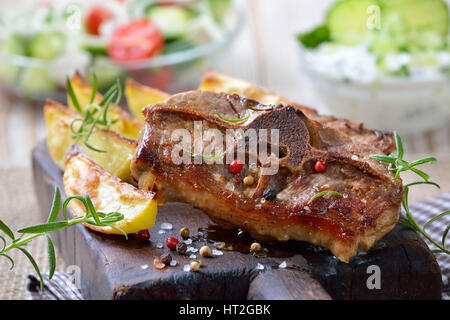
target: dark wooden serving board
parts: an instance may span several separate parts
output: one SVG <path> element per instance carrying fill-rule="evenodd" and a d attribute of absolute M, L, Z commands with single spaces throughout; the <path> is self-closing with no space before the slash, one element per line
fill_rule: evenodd
<path fill-rule="evenodd" d="M 415 232 L 400 226 L 380 241 L 369 253 L 356 256 L 347 264 L 339 261 L 327 251 L 302 242 L 289 242 L 285 244 L 266 245 L 269 250 L 267 257 L 258 257 L 237 251 L 223 251 L 223 255 L 210 258 L 202 258 L 202 267 L 199 272 L 185 272 L 182 267 L 191 260 L 188 255 L 184 256 L 172 252 L 173 258 L 178 261 L 178 266 L 157 270 L 153 265 L 153 258 L 169 250 L 156 248 L 158 243 L 163 243 L 166 236 L 178 236 L 178 229 L 187 226 L 195 236 L 199 231 L 208 236 L 194 242 L 193 246 L 199 248 L 210 239 L 232 242 L 235 248 L 244 252 L 251 240 L 246 235 L 238 236 L 236 230 L 226 231 L 216 227 L 204 212 L 186 204 L 174 203 L 160 206 L 155 226 L 151 230 L 151 242 L 143 243 L 133 235 L 126 241 L 124 237 L 99 234 L 79 225 L 59 231 L 53 236 L 54 242 L 68 265 L 78 265 L 81 270 L 81 289 L 85 299 L 375 299 L 440 299 L 442 286 L 440 270 L 432 253 Z M 34 184 L 43 220 L 47 218 L 55 185 L 62 189 L 62 172 L 51 160 L 46 145 L 43 141 L 33 151 Z M 369 277 L 368 267 L 374 265 L 380 267 L 381 289 L 369 289 L 366 284 Z M 173 224 L 173 229 L 163 234 L 158 233 L 162 221 Z M 281 269 L 277 266 L 285 260 L 289 268 Z M 256 269 L 258 263 L 265 266 L 263 271 Z"/>

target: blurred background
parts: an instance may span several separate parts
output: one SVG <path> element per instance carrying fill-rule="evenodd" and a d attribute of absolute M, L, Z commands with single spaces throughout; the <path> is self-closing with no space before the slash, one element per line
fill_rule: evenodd
<path fill-rule="evenodd" d="M 195 88 L 203 71 L 211 67 L 222 73 L 260 85 L 301 104 L 315 108 L 324 113 L 347 118 L 377 128 L 405 131 L 404 137 L 410 153 L 433 153 L 447 158 L 450 148 L 450 135 L 448 118 L 449 100 L 448 95 L 439 96 L 439 110 L 422 102 L 423 109 L 411 122 L 406 115 L 415 108 L 412 103 L 417 100 L 433 101 L 438 90 L 449 91 L 449 76 L 445 81 L 444 89 L 431 85 L 424 98 L 410 95 L 427 85 L 420 82 L 413 86 L 400 77 L 396 84 L 388 84 L 389 88 L 368 88 L 366 83 L 348 83 L 348 79 L 335 83 L 321 77 L 321 71 L 311 65 L 323 65 L 322 60 L 304 60 L 308 50 L 297 39 L 297 34 L 309 32 L 315 27 L 323 25 L 327 14 L 336 1 L 329 0 L 304 1 L 286 0 L 275 1 L 265 0 L 247 0 L 239 1 L 217 0 L 212 2 L 223 16 L 222 25 L 201 21 L 200 26 L 179 41 L 165 42 L 164 48 L 171 51 L 142 62 L 125 63 L 124 71 L 118 70 L 115 59 L 86 58 L 86 52 L 76 52 L 74 45 L 76 36 L 69 32 L 64 53 L 52 60 L 49 52 L 57 40 L 53 38 L 42 40 L 42 50 L 39 41 L 31 41 L 26 52 L 34 51 L 35 55 L 45 59 L 37 59 L 29 56 L 19 61 L 6 59 L 5 50 L 0 50 L 0 75 L 12 68 L 21 69 L 20 73 L 13 73 L 13 78 L 3 77 L 0 99 L 0 165 L 4 167 L 13 166 L 30 166 L 29 156 L 31 148 L 44 137 L 44 126 L 42 114 L 42 100 L 47 97 L 56 97 L 64 101 L 65 75 L 93 68 L 106 86 L 117 77 L 132 77 L 140 82 L 172 93 Z M 21 28 L 18 17 L 25 9 L 18 4 L 28 2 L 20 0 L 12 6 L 10 2 L 2 1 L 0 5 L 8 27 L 2 29 L 0 35 L 5 43 L 12 25 Z M 103 44 L 90 35 L 81 45 L 89 47 L 89 53 L 101 50 Z M 157 19 L 171 19 L 179 25 L 184 15 L 163 12 Z M 85 23 L 89 10 L 82 11 L 81 24 Z M 340 95 L 343 83 L 350 98 Z M 67 3 L 58 10 L 72 12 Z M 45 7 L 50 1 L 31 1 Z M 101 5 L 102 1 L 91 1 L 86 6 Z M 28 31 L 35 40 L 37 31 Z M 354 60 L 351 55 L 342 57 L 348 61 Z M 394 93 L 402 89 L 401 98 Z M 188 41 L 196 42 L 192 49 L 192 43 L 187 45 Z M 390 110 L 399 110 L 395 116 Z M 353 99 L 364 94 L 357 102 Z M 178 32 L 176 28 L 167 32 Z M 356 109 L 348 110 L 354 104 Z M 16 62 L 21 67 L 13 67 Z M 37 102 L 29 98 L 39 98 Z M 379 112 L 371 114 L 370 110 Z"/>
<path fill-rule="evenodd" d="M 175 51 L 175 55 L 164 54 L 143 63 L 130 63 L 123 68 L 131 68 L 130 72 L 117 71 L 117 65 L 102 58 L 95 59 L 96 63 L 88 64 L 108 86 L 109 79 L 132 77 L 142 83 L 173 93 L 196 88 L 202 72 L 208 68 L 213 68 L 222 73 L 243 79 L 267 88 L 301 104 L 316 108 L 321 112 L 330 114 L 385 129 L 397 129 L 409 133 L 405 138 L 410 152 L 419 153 L 434 152 L 445 156 L 449 154 L 450 145 L 447 115 L 426 106 L 427 117 L 420 115 L 414 122 L 408 122 L 405 115 L 409 110 L 403 111 L 384 127 L 384 119 L 393 118 L 388 109 L 380 109 L 381 116 L 368 114 L 368 110 L 375 110 L 381 104 L 386 105 L 389 101 L 376 101 L 390 92 L 376 89 L 383 92 L 374 98 L 371 91 L 366 98 L 358 101 L 342 100 L 336 92 L 343 89 L 317 77 L 318 72 L 305 67 L 318 62 L 304 59 L 306 49 L 301 45 L 296 36 L 324 23 L 326 14 L 335 1 L 329 0 L 306 1 L 282 0 L 275 2 L 268 0 L 247 0 L 239 1 L 217 0 L 217 10 L 222 13 L 226 10 L 224 26 L 202 23 L 192 34 L 170 44 L 165 43 L 165 48 Z M 4 54 L 0 69 L 14 68 L 7 64 L 20 64 L 21 73 L 8 83 L 3 76 L 2 84 L 0 126 L 0 143 L 1 149 L 0 162 L 2 166 L 29 166 L 29 151 L 36 142 L 44 137 L 44 128 L 41 107 L 42 103 L 20 98 L 22 96 L 43 99 L 47 97 L 56 97 L 64 100 L 65 75 L 88 68 L 84 52 L 76 54 L 71 46 L 67 44 L 69 53 L 60 54 L 58 59 L 48 61 L 27 56 L 24 61 L 6 60 Z M 12 5 L 2 1 L 1 8 L 9 27 L 21 21 L 16 16 L 25 9 L 17 4 Z M 29 46 L 36 52 L 35 56 L 47 58 L 55 39 L 43 39 L 42 50 L 36 40 Z M 92 36 L 83 41 L 83 45 L 91 51 L 102 47 Z M 183 16 L 163 13 L 161 20 L 167 18 L 179 22 Z M 358 114 L 349 113 L 346 107 L 357 103 Z M 358 87 L 348 94 L 353 97 L 368 89 Z M 192 38 L 197 43 L 193 50 L 183 42 Z M 3 28 L 1 35 L 4 43 L 10 31 Z M 402 96 L 409 95 L 417 90 L 409 87 Z M 401 103 L 411 105 L 415 98 L 411 98 Z M 391 101 L 398 106 L 398 96 L 393 96 Z M 376 116 L 382 117 L 372 124 L 370 120 Z M 450 90 L 448 77 L 444 91 Z M 434 91 L 424 98 L 431 101 Z M 69 10 L 67 2 L 60 10 Z M 375 106 L 363 106 L 375 100 Z M 429 123 L 423 128 L 419 128 L 424 121 Z M 43 7 L 50 1 L 41 1 Z M 39 66 L 43 60 L 47 65 Z M 450 109 L 448 103 L 443 109 Z M 82 23 L 87 19 L 81 16 Z M 433 113 L 438 116 L 430 118 Z M 434 86 L 430 90 L 438 90 Z"/>
<path fill-rule="evenodd" d="M 32 188 L 31 149 L 46 136 L 42 110 L 44 97 L 53 97 L 64 102 L 65 75 L 77 69 L 84 72 L 91 66 L 105 80 L 131 76 L 140 82 L 173 93 L 198 87 L 202 71 L 212 68 L 221 73 L 265 87 L 300 104 L 318 109 L 321 113 L 350 118 L 354 122 L 376 122 L 378 128 L 393 129 L 401 128 L 408 160 L 424 155 L 436 155 L 439 161 L 425 170 L 442 186 L 441 190 L 424 189 L 420 194 L 411 195 L 411 203 L 450 191 L 450 133 L 449 108 L 450 76 L 432 75 L 427 79 L 424 74 L 401 65 L 393 79 L 384 76 L 367 82 L 364 76 L 375 70 L 360 70 L 360 66 L 370 66 L 360 59 L 368 53 L 332 56 L 340 50 L 335 44 L 326 42 L 331 30 L 311 32 L 314 28 L 323 26 L 335 0 L 243 0 L 239 1 L 219 0 L 205 1 L 200 10 L 145 10 L 145 15 L 157 21 L 163 32 L 164 51 L 155 57 L 144 56 L 144 61 L 124 61 L 121 48 L 107 47 L 94 34 L 105 31 L 106 37 L 129 37 L 135 26 L 115 34 L 113 23 L 100 32 L 97 24 L 106 12 L 96 12 L 90 25 L 83 25 L 82 30 L 90 29 L 88 36 L 80 40 L 75 33 L 68 32 L 63 54 L 53 55 L 52 50 L 59 45 L 59 35 L 50 37 L 40 36 L 24 49 L 19 39 L 14 39 L 5 46 L 17 21 L 29 20 L 26 15 L 19 19 L 14 16 L 30 10 L 21 0 L 0 2 L 0 9 L 3 19 L 0 29 L 0 153 L 0 217 L 11 221 L 11 216 L 20 217 L 37 210 Z M 387 37 L 370 38 L 377 52 L 376 67 L 381 65 L 388 70 L 386 58 L 392 50 L 402 59 L 411 51 L 410 46 L 417 39 L 422 39 L 414 48 L 424 46 L 427 54 L 424 65 L 435 58 L 436 49 L 450 52 L 448 44 L 448 8 L 441 6 L 441 0 L 397 0 L 401 10 L 416 1 L 425 7 L 415 8 L 411 14 L 428 25 L 422 34 L 404 32 L 404 21 L 392 19 Z M 338 17 L 332 21 L 334 30 L 340 34 L 355 26 L 353 17 L 361 16 L 357 3 L 333 11 Z M 23 297 L 23 293 L 14 291 L 22 284 L 24 271 L 18 268 L 9 282 L 10 273 L 0 274 L 0 283 L 8 283 L 0 297 Z M 345 71 L 336 75 L 338 63 L 328 65 L 314 55 L 319 51 L 316 46 L 324 41 L 326 51 L 335 62 L 352 63 L 350 69 L 358 71 L 348 76 Z M 121 5 L 126 5 L 126 1 L 83 1 L 88 6 L 116 3 L 112 11 L 120 18 L 117 24 L 127 24 L 126 17 L 121 18 Z M 82 41 L 85 49 L 82 53 L 72 46 L 76 39 Z M 65 1 L 36 1 L 43 9 L 51 2 L 61 4 Z M 34 254 L 45 254 L 43 246 L 32 248 Z M 397 31 L 408 40 L 399 46 Z M 371 0 L 354 0 L 366 7 L 371 4 Z M 171 7 L 174 1 L 164 1 L 164 7 Z M 364 25 L 368 14 L 376 14 L 376 10 L 363 15 Z M 355 41 L 344 37 L 341 44 Z M 299 34 L 308 35 L 301 44 Z M 29 28 L 32 38 L 37 33 Z M 26 56 L 16 57 L 22 51 Z M 85 24 L 86 15 L 80 20 Z M 181 1 L 188 4 L 196 1 Z M 63 13 L 68 7 L 61 7 Z"/>

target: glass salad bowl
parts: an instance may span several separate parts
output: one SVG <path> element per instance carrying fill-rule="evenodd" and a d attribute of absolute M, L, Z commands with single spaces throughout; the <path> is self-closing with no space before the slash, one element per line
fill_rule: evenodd
<path fill-rule="evenodd" d="M 241 1 L 223 0 L 189 0 L 167 1 L 144 0 L 76 1 L 57 0 L 51 1 L 18 1 L 13 6 L 2 4 L 3 12 L 0 18 L 0 85 L 18 96 L 41 100 L 46 98 L 63 99 L 65 94 L 66 77 L 78 71 L 90 81 L 95 74 L 100 91 L 106 90 L 118 79 L 132 78 L 141 83 L 168 92 L 179 92 L 195 88 L 201 74 L 205 69 L 217 66 L 241 28 L 243 21 L 243 10 Z"/>
<path fill-rule="evenodd" d="M 424 132 L 436 129 L 446 123 L 450 112 L 450 57 L 449 10 L 445 0 L 341 0 L 334 3 L 327 12 L 324 23 L 310 31 L 298 35 L 302 70 L 309 78 L 319 98 L 332 114 L 349 119 L 354 122 L 360 122 L 369 127 L 388 130 L 397 130 L 402 133 Z"/>

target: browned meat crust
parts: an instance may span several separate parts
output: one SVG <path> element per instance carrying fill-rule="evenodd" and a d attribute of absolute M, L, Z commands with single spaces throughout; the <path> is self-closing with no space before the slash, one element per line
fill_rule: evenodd
<path fill-rule="evenodd" d="M 395 226 L 398 218 L 402 196 L 402 183 L 400 179 L 394 181 L 386 166 L 368 157 L 372 154 L 378 154 L 391 148 L 389 135 L 376 136 L 363 128 L 356 129 L 353 124 L 340 128 L 346 121 L 330 118 L 327 122 L 322 117 L 320 122 L 313 120 L 298 108 L 280 105 L 267 107 L 252 100 L 233 95 L 194 91 L 173 96 L 163 103 L 145 108 L 146 123 L 132 165 L 132 175 L 141 188 L 157 191 L 158 201 L 184 201 L 203 209 L 212 216 L 244 228 L 255 237 L 266 239 L 307 241 L 327 248 L 340 259 L 347 262 L 359 250 L 366 251 Z M 271 140 L 270 129 L 279 129 L 279 154 L 274 156 L 280 168 L 275 175 L 264 175 L 265 159 L 258 158 L 257 167 L 246 164 L 239 174 L 231 173 L 226 164 L 217 163 L 187 164 L 175 164 L 171 155 L 181 152 L 172 139 L 172 133 L 179 128 L 187 129 L 190 136 L 194 136 L 194 121 L 202 121 L 204 128 L 213 129 L 225 134 L 228 129 L 268 129 L 266 144 Z M 310 198 L 325 189 L 340 192 L 344 197 L 321 196 L 311 203 Z M 326 161 L 327 170 L 322 173 L 315 172 L 314 165 L 317 160 Z M 214 109 L 224 118 L 250 118 L 241 122 L 224 121 L 215 114 Z M 246 175 L 252 175 L 256 182 L 251 186 L 245 186 L 242 182 Z M 268 190 L 275 195 L 271 198 L 266 197 Z M 245 155 L 247 160 L 252 154 L 249 150 Z M 271 109 L 262 112 L 251 109 Z"/>

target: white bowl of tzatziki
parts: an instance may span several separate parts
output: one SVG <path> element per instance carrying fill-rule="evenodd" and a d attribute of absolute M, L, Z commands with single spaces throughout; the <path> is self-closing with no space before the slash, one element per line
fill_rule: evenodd
<path fill-rule="evenodd" d="M 355 122 L 361 122 L 370 127 L 388 130 L 397 130 L 403 133 L 420 132 L 431 130 L 443 125 L 450 114 L 450 41 L 448 36 L 449 14 L 448 7 L 444 0 L 342 0 L 335 3 L 328 12 L 326 23 L 307 33 L 300 34 L 298 38 L 301 44 L 301 66 L 310 79 L 317 93 L 331 113 Z"/>

